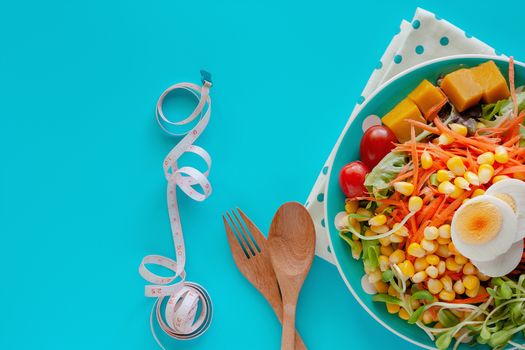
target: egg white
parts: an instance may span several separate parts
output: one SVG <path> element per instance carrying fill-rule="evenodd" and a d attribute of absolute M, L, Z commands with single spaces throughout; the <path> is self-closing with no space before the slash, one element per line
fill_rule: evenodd
<path fill-rule="evenodd" d="M 517 217 L 510 206 L 505 202 L 499 198 L 488 195 L 482 195 L 471 199 L 456 210 L 451 223 L 451 237 L 455 247 L 461 254 L 470 259 L 481 262 L 494 260 L 498 256 L 506 252 L 515 241 L 517 229 Z M 469 205 L 475 204 L 477 202 L 484 202 L 492 204 L 496 207 L 501 216 L 501 226 L 496 236 L 488 242 L 478 244 L 474 244 L 463 241 L 456 226 L 462 218 L 462 211 Z"/>
<path fill-rule="evenodd" d="M 487 189 L 485 194 L 494 196 L 498 194 L 503 194 L 507 195 L 513 199 L 516 205 L 516 212 L 518 224 L 517 233 L 515 241 L 522 240 L 525 236 L 525 182 L 517 179 L 505 179 L 497 182 Z"/>
<path fill-rule="evenodd" d="M 508 251 L 501 255 L 490 261 L 481 261 L 471 260 L 472 263 L 477 267 L 479 271 L 486 275 L 493 277 L 498 277 L 506 275 L 511 272 L 517 267 L 521 260 L 523 254 L 523 250 L 524 246 L 523 240 L 519 240 L 510 247 Z"/>

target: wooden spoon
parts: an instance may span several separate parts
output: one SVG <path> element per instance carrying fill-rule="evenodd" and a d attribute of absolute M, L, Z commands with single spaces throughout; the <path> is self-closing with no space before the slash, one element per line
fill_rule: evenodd
<path fill-rule="evenodd" d="M 309 213 L 300 203 L 290 202 L 281 206 L 276 213 L 272 221 L 269 233 L 268 241 L 270 258 L 279 283 L 283 302 L 283 325 L 281 350 L 293 350 L 295 339 L 295 322 L 296 306 L 301 288 L 312 264 L 315 248 L 315 229 Z"/>

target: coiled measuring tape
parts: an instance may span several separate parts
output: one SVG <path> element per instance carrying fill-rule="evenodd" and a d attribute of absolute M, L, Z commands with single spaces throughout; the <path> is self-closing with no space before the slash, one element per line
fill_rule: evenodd
<path fill-rule="evenodd" d="M 211 112 L 211 99 L 209 95 L 209 90 L 212 85 L 211 80 L 211 75 L 205 71 L 201 71 L 203 86 L 190 83 L 180 83 L 172 85 L 163 92 L 156 104 L 156 118 L 160 127 L 167 133 L 174 136 L 182 137 L 181 141 L 173 148 L 165 158 L 163 164 L 164 173 L 167 181 L 167 196 L 168 210 L 176 258 L 176 260 L 156 255 L 148 255 L 142 261 L 139 267 L 139 272 L 142 277 L 152 284 L 145 287 L 145 296 L 157 298 L 150 315 L 150 325 L 153 336 L 161 348 L 165 349 L 155 332 L 155 319 L 162 330 L 170 337 L 181 340 L 193 339 L 204 333 L 210 325 L 213 313 L 211 299 L 209 295 L 203 287 L 193 282 L 187 282 L 184 268 L 186 259 L 185 248 L 176 193 L 177 187 L 193 200 L 203 201 L 211 194 L 212 190 L 208 177 L 211 165 L 211 159 L 209 155 L 203 148 L 193 145 L 195 141 L 202 133 L 208 124 Z M 163 104 L 167 95 L 177 89 L 186 90 L 195 96 L 199 102 L 190 116 L 181 121 L 170 121 L 163 112 Z M 192 167 L 186 166 L 179 167 L 178 160 L 186 151 L 195 154 L 204 160 L 207 165 L 207 170 L 202 172 Z M 196 125 L 190 131 L 182 133 L 171 132 L 170 126 L 181 126 L 193 122 L 197 117 L 201 117 Z M 152 272 L 146 265 L 158 265 L 171 271 L 174 275 L 167 277 L 161 276 Z M 202 192 L 198 191 L 194 186 L 199 186 Z"/>

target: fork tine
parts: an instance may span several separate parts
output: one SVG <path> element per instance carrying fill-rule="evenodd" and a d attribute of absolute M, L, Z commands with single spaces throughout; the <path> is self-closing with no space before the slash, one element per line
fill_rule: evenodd
<path fill-rule="evenodd" d="M 245 258 L 249 258 L 249 257 L 243 244 L 235 234 L 232 228 L 232 227 L 224 215 L 222 215 L 225 228 L 227 235 L 228 241 L 231 249 L 235 256 L 236 255 L 240 255 L 241 251 Z M 229 213 L 225 213 L 230 219 L 231 220 Z"/>
<path fill-rule="evenodd" d="M 253 256 L 255 256 L 258 252 L 256 246 L 253 242 L 253 240 L 250 235 L 246 230 L 242 222 L 237 215 L 235 211 L 236 210 L 232 210 L 233 215 L 235 218 L 237 222 L 237 228 L 241 230 L 237 231 L 241 234 L 244 239 L 245 242 Z"/>
<path fill-rule="evenodd" d="M 259 229 L 240 208 L 236 208 L 243 220 L 246 226 L 250 232 L 252 237 L 252 239 L 257 246 L 260 253 L 262 251 L 266 245 L 267 238 L 266 240 L 266 238 Z"/>

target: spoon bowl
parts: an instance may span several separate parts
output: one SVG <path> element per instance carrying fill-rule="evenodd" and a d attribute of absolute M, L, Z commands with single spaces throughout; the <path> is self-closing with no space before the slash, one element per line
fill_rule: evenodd
<path fill-rule="evenodd" d="M 290 350 L 294 349 L 295 335 L 295 311 L 299 293 L 312 264 L 315 251 L 315 229 L 309 213 L 301 204 L 294 202 L 289 202 L 280 207 L 273 218 L 269 234 L 268 242 L 271 261 L 279 283 L 283 301 L 283 324 L 282 349 Z"/>

